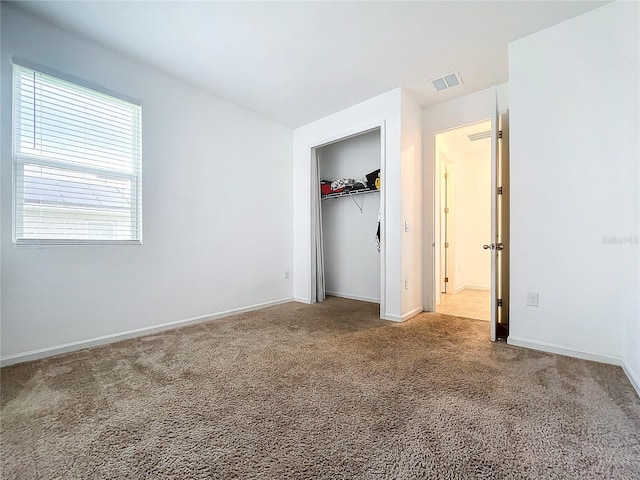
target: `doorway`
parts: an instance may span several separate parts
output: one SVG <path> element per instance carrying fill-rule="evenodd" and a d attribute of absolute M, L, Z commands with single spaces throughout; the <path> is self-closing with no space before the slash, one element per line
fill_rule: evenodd
<path fill-rule="evenodd" d="M 456 238 L 455 229 L 464 228 L 476 218 L 464 215 L 459 212 L 457 221 L 453 212 L 457 194 L 451 192 L 456 184 L 455 158 L 458 151 L 445 141 L 447 132 L 453 137 L 463 135 L 469 142 L 490 140 L 490 183 L 489 194 L 481 197 L 489 199 L 490 222 L 480 219 L 483 225 L 478 227 L 485 235 L 487 223 L 490 233 L 485 244 L 481 245 L 482 239 L 476 238 L 471 242 L 474 253 L 480 248 L 487 251 L 490 273 L 489 306 L 489 330 L 491 341 L 506 340 L 509 335 L 509 247 L 510 240 L 509 225 L 509 111 L 498 112 L 497 97 L 495 113 L 491 119 L 465 125 L 436 133 L 434 137 L 434 242 L 433 296 L 435 311 L 442 302 L 443 296 L 453 288 L 453 292 L 462 285 L 473 287 L 473 283 L 461 283 L 460 278 L 467 282 L 456 259 L 463 258 L 460 253 L 456 256 L 456 249 L 465 250 L 461 245 L 452 245 L 451 239 Z M 467 182 L 457 180 L 470 191 L 479 186 L 475 179 Z M 478 176 L 462 174 L 462 178 L 473 179 Z M 463 242 L 470 239 L 458 236 L 456 242 Z M 447 285 L 446 290 L 441 288 L 441 277 Z M 471 302 L 462 300 L 459 304 L 468 306 Z M 457 315 L 465 316 L 459 309 Z M 463 199 L 456 202 L 464 204 Z"/>
<path fill-rule="evenodd" d="M 436 312 L 479 320 L 490 321 L 491 268 L 489 255 L 482 247 L 491 236 L 491 119 L 436 134 L 435 140 L 437 175 L 435 213 L 439 232 L 436 238 L 436 264 L 439 268 L 436 297 Z"/>
<path fill-rule="evenodd" d="M 325 285 L 326 295 L 342 297 L 380 304 L 380 253 L 376 237 L 380 207 L 380 189 L 375 187 L 377 179 L 380 188 L 380 128 L 331 143 L 316 149 L 321 187 L 321 212 Z"/>
<path fill-rule="evenodd" d="M 310 148 L 311 172 L 311 272 L 310 281 L 311 303 L 321 302 L 329 295 L 376 303 L 380 304 L 380 318 L 384 318 L 386 290 L 385 263 L 386 254 L 384 229 L 385 193 L 384 179 L 385 167 L 385 131 L 383 122 L 339 135 Z"/>

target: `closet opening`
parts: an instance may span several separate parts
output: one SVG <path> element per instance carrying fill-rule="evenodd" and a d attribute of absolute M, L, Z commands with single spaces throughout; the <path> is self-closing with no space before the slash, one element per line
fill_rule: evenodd
<path fill-rule="evenodd" d="M 436 312 L 457 316 L 487 321 L 491 321 L 491 258 L 484 246 L 491 237 L 492 164 L 491 119 L 435 134 L 435 165 L 436 171 L 435 194 L 435 220 Z"/>
<path fill-rule="evenodd" d="M 311 149 L 312 270 L 311 281 L 312 303 L 323 301 L 326 296 L 335 296 L 380 304 L 381 318 L 384 304 L 384 161 L 383 125 L 379 125 L 322 144 Z"/>

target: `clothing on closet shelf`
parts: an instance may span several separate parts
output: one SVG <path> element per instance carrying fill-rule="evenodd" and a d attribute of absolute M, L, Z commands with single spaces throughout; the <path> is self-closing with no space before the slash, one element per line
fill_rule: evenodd
<path fill-rule="evenodd" d="M 356 180 L 348 178 L 343 178 L 335 180 L 331 183 L 331 192 L 336 193 L 344 191 L 345 189 L 350 190 L 353 186 Z"/>
<path fill-rule="evenodd" d="M 377 169 L 358 180 L 351 178 L 339 178 L 334 180 L 330 180 L 325 178 L 320 178 L 320 189 L 322 195 L 327 195 L 333 193 L 340 193 L 346 191 L 370 189 L 368 190 L 380 190 L 380 169 Z"/>

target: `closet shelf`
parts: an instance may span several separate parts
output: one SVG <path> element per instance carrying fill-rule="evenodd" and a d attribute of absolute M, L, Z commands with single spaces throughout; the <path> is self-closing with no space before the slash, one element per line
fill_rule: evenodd
<path fill-rule="evenodd" d="M 332 193 L 325 195 L 321 195 L 322 200 L 342 197 L 353 196 L 371 193 L 379 193 L 380 190 L 376 189 L 361 189 L 357 190 L 344 191 L 337 193 Z"/>

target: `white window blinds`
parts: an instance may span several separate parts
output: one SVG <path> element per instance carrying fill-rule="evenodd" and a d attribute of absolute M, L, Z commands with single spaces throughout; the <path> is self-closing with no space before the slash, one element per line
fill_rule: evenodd
<path fill-rule="evenodd" d="M 13 67 L 14 173 L 14 244 L 106 244 L 117 243 L 141 244 L 141 127 L 142 113 L 140 105 L 62 79 L 15 63 Z"/>

